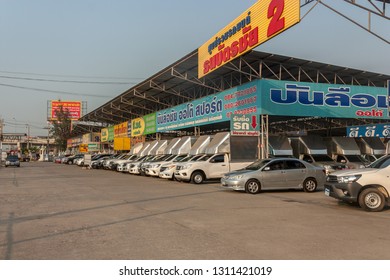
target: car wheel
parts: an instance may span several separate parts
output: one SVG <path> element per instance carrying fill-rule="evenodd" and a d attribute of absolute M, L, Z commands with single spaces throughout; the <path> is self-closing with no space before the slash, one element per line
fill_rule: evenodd
<path fill-rule="evenodd" d="M 73 161 L 69 160 L 71 161 L 68 161 L 68 164 L 71 165 L 73 164 Z"/>
<path fill-rule="evenodd" d="M 317 187 L 317 181 L 313 178 L 307 178 L 303 183 L 303 190 L 306 192 L 312 192 L 316 191 Z"/>
<path fill-rule="evenodd" d="M 261 187 L 260 182 L 254 179 L 249 179 L 251 180 L 248 180 L 245 186 L 245 188 L 246 192 L 252 194 L 256 194 L 260 192 L 261 191 Z"/>
<path fill-rule="evenodd" d="M 382 192 L 381 192 L 376 188 L 369 188 L 364 190 L 363 190 L 359 196 L 358 203 L 359 201 L 359 206 L 363 209 L 367 211 L 373 212 L 377 212 L 382 211 L 385 205 L 385 198 Z"/>
<path fill-rule="evenodd" d="M 198 171 L 194 172 L 191 176 L 191 183 L 198 184 L 199 184 L 203 183 L 204 179 L 204 176 L 202 172 Z"/>

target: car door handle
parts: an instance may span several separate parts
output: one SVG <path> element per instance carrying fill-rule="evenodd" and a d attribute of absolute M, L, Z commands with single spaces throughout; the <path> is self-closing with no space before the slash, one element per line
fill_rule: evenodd
<path fill-rule="evenodd" d="M 226 164 L 221 165 L 224 166 L 226 166 Z"/>

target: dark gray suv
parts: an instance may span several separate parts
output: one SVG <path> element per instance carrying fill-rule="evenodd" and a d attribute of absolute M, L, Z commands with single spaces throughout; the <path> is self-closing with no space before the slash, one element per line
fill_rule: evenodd
<path fill-rule="evenodd" d="M 9 155 L 6 159 L 5 163 L 5 167 L 11 166 L 15 166 L 20 167 L 20 163 L 19 159 L 17 155 Z"/>

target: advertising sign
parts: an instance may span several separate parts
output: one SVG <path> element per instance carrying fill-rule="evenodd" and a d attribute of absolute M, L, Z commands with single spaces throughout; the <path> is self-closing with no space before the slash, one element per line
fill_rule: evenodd
<path fill-rule="evenodd" d="M 109 126 L 108 129 L 108 141 L 113 141 L 115 136 L 114 133 L 114 126 Z"/>
<path fill-rule="evenodd" d="M 247 115 L 243 114 L 236 115 L 238 114 L 232 114 L 231 121 L 231 135 L 234 136 L 259 136 L 260 132 L 259 119 L 257 115 L 251 114 Z"/>
<path fill-rule="evenodd" d="M 270 80 L 261 80 L 261 114 L 288 116 L 313 116 L 343 118 L 357 118 L 388 119 L 389 115 L 389 96 L 385 88 L 332 84 L 323 84 Z"/>
<path fill-rule="evenodd" d="M 131 142 L 129 137 L 128 139 L 127 137 L 125 138 L 115 138 L 114 141 L 114 149 L 115 151 L 119 151 L 130 150 L 130 146 Z"/>
<path fill-rule="evenodd" d="M 231 114 L 248 114 L 257 113 L 258 101 L 258 96 L 257 85 L 258 81 L 254 81 L 240 86 L 235 87 L 220 93 L 202 98 L 164 110 L 157 112 L 156 123 L 157 121 L 156 128 L 157 132 L 170 131 L 200 125 L 205 125 L 218 122 L 229 121 Z"/>
<path fill-rule="evenodd" d="M 64 111 L 68 111 L 69 112 L 69 116 L 71 120 L 78 120 L 81 116 L 81 102 L 79 101 L 58 101 L 52 100 L 51 103 L 51 109 L 50 120 L 57 120 L 56 112 L 61 110 L 59 109 L 62 107 Z"/>
<path fill-rule="evenodd" d="M 94 152 L 99 151 L 99 148 L 100 144 L 98 143 L 88 143 L 88 151 L 90 152 Z"/>
<path fill-rule="evenodd" d="M 347 134 L 345 134 L 349 137 L 381 137 L 390 138 L 390 123 L 386 123 L 388 124 L 377 124 L 361 126 L 355 126 L 347 127 Z"/>
<path fill-rule="evenodd" d="M 128 122 L 124 122 L 114 126 L 114 138 L 118 138 L 127 137 L 128 126 Z"/>
<path fill-rule="evenodd" d="M 87 153 L 88 151 L 88 144 L 80 144 L 79 147 L 79 151 L 82 153 Z"/>
<path fill-rule="evenodd" d="M 134 137 L 151 134 L 156 132 L 156 113 L 151 113 L 153 114 L 149 114 L 142 117 L 131 120 L 131 125 L 132 127 L 131 132 L 131 136 Z"/>
<path fill-rule="evenodd" d="M 204 76 L 268 40 L 294 25 L 300 21 L 300 0 L 262 0 L 256 2 L 253 6 L 248 9 L 210 39 L 198 49 L 198 77 L 200 78 Z"/>
<path fill-rule="evenodd" d="M 102 129 L 101 130 L 101 142 L 108 142 L 108 128 L 104 128 Z"/>

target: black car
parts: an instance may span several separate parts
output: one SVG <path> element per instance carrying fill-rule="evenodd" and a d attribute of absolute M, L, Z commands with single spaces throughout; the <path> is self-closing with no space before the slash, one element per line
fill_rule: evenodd
<path fill-rule="evenodd" d="M 17 155 L 9 155 L 6 159 L 5 163 L 5 167 L 12 166 L 20 167 L 20 163 L 19 159 Z"/>
<path fill-rule="evenodd" d="M 72 165 L 76 159 L 84 157 L 84 154 L 77 154 L 77 155 L 66 157 L 68 158 L 64 159 L 63 163 L 67 164 Z"/>

